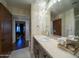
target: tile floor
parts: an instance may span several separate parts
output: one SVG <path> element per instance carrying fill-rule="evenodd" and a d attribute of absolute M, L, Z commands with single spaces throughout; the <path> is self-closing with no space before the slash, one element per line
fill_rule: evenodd
<path fill-rule="evenodd" d="M 27 47 L 25 48 L 13 51 L 9 57 L 10 58 L 31 58 L 31 54 L 29 48 L 30 47 Z"/>

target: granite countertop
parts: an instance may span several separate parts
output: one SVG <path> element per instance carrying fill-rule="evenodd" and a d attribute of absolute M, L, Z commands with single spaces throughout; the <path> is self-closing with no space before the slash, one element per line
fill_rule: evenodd
<path fill-rule="evenodd" d="M 35 35 L 34 37 L 41 46 L 45 49 L 48 54 L 54 58 L 78 58 L 76 56 L 66 51 L 59 48 L 58 48 L 57 44 L 58 46 L 58 42 L 59 41 L 55 40 L 56 36 L 52 36 L 54 37 L 52 38 L 42 35 Z"/>

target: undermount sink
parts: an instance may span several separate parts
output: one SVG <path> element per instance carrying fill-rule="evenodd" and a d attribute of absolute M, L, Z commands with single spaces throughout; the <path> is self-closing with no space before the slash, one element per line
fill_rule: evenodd
<path fill-rule="evenodd" d="M 42 41 L 46 42 L 49 41 L 49 38 L 45 37 L 46 38 L 42 38 L 41 42 Z"/>

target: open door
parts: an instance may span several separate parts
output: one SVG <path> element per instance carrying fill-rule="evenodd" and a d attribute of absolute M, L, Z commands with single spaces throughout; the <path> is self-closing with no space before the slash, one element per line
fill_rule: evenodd
<path fill-rule="evenodd" d="M 15 32 L 16 37 L 16 41 L 15 46 L 16 44 L 16 49 L 20 49 L 26 47 L 26 43 L 25 34 L 25 22 L 21 21 L 16 21 L 16 23 L 15 28 L 16 26 L 15 30 L 16 34 Z"/>

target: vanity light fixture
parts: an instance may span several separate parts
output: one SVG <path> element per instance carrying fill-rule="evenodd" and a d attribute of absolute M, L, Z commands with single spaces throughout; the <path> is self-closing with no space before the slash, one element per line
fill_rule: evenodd
<path fill-rule="evenodd" d="M 47 10 L 48 9 L 52 6 L 58 2 L 62 1 L 60 0 L 50 0 L 48 4 Z"/>
<path fill-rule="evenodd" d="M 58 2 L 62 1 L 60 0 L 50 0 L 47 5 L 46 9 L 44 10 L 44 14 L 46 14 L 49 9 L 55 4 Z"/>
<path fill-rule="evenodd" d="M 54 4 L 58 1 L 56 0 L 54 0 L 53 3 Z"/>

